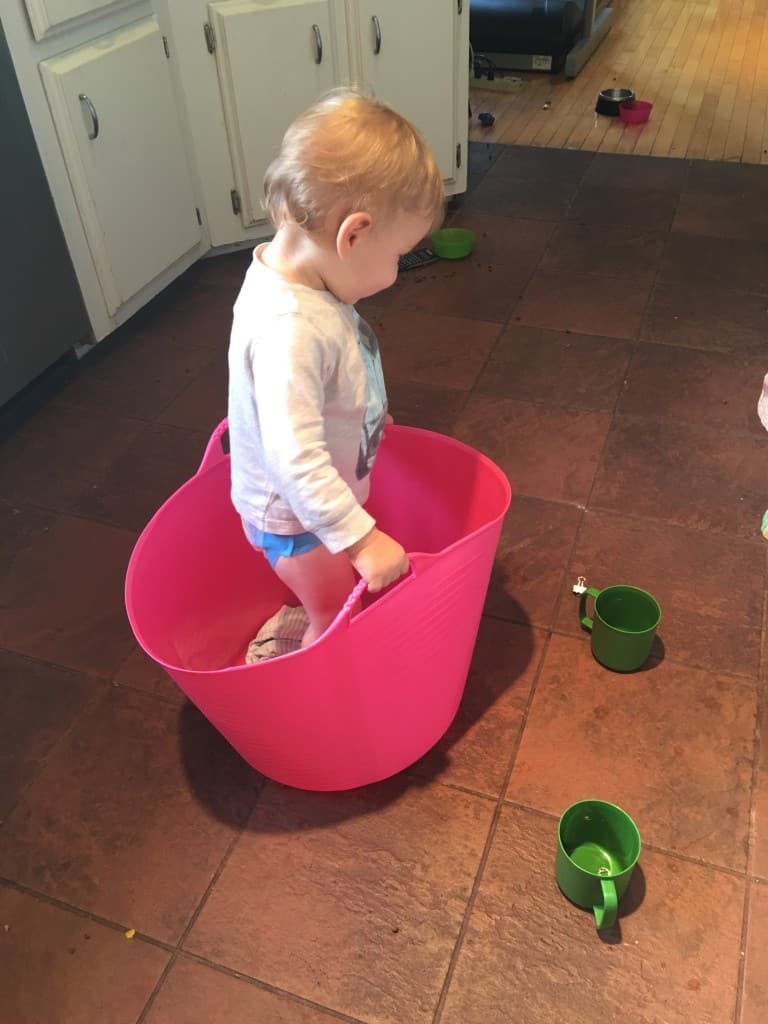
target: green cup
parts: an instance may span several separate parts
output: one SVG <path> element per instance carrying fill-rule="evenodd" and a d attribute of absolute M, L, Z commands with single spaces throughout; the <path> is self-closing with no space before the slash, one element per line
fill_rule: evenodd
<path fill-rule="evenodd" d="M 572 804 L 561 816 L 558 829 L 558 847 L 556 861 L 556 879 L 561 890 L 568 899 L 579 907 L 593 909 L 597 930 L 611 927 L 616 921 L 618 904 L 627 889 L 641 850 L 641 839 L 637 827 L 628 814 L 615 805 L 603 801 L 591 799 Z"/>
<path fill-rule="evenodd" d="M 644 590 L 626 585 L 618 585 L 599 590 L 589 587 L 580 595 L 579 614 L 581 625 L 591 632 L 591 649 L 595 659 L 608 668 L 620 672 L 630 672 L 639 669 L 648 658 L 661 617 L 661 609 L 655 598 Z M 594 597 L 594 619 L 586 616 L 586 604 L 588 596 Z"/>

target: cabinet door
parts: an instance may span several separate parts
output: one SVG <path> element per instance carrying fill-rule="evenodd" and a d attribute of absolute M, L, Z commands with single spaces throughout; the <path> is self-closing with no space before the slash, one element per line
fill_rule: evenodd
<path fill-rule="evenodd" d="M 345 79 L 348 73 L 343 5 L 335 0 L 231 0 L 209 6 L 216 42 L 216 57 L 230 148 L 243 225 L 247 227 L 265 219 L 260 204 L 265 170 L 278 151 L 283 134 L 292 120 L 322 94 Z"/>
<path fill-rule="evenodd" d="M 137 0 L 26 0 L 26 6 L 34 36 L 39 41 L 51 33 L 82 21 L 89 21 L 103 14 L 137 2 Z"/>
<path fill-rule="evenodd" d="M 449 180 L 455 178 L 456 144 L 455 72 L 457 65 L 457 0 L 358 0 L 362 55 L 362 73 L 364 82 L 372 88 L 378 98 L 388 103 L 412 121 L 421 131 L 429 143 L 444 179 Z"/>
<path fill-rule="evenodd" d="M 201 240 L 193 187 L 162 36 L 155 18 L 148 18 L 42 63 L 40 67 L 56 129 L 94 263 L 110 315 Z"/>

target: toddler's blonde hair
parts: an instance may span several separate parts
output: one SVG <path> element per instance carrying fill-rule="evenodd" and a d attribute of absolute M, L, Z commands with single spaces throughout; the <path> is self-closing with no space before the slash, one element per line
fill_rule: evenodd
<path fill-rule="evenodd" d="M 299 116 L 286 131 L 279 154 L 269 167 L 265 176 L 263 206 L 275 228 L 290 220 L 309 232 L 324 228 L 331 211 L 339 205 L 342 217 L 362 209 L 386 212 L 423 213 L 435 227 L 442 221 L 445 198 L 442 178 L 423 136 L 408 120 L 385 104 L 354 88 L 341 88 L 332 91 Z"/>

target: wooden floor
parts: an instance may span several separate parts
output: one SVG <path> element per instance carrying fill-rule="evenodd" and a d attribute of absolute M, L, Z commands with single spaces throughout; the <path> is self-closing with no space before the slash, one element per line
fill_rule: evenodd
<path fill-rule="evenodd" d="M 507 72 L 524 79 L 519 91 L 503 93 L 476 89 L 472 80 L 470 138 L 525 145 L 768 164 L 768 0 L 614 0 L 615 14 L 611 31 L 576 80 L 534 72 Z M 624 126 L 618 119 L 595 116 L 594 107 L 599 90 L 610 86 L 627 86 L 654 104 L 651 120 L 644 126 Z M 476 118 L 480 111 L 492 112 L 497 120 L 491 128 L 482 128 Z"/>

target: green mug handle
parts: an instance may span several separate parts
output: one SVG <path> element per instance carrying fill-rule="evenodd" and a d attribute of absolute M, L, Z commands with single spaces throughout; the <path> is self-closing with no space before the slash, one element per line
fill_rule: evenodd
<path fill-rule="evenodd" d="M 596 599 L 602 591 L 589 587 L 581 594 L 579 606 L 579 612 L 580 622 L 583 627 L 590 631 L 592 630 L 594 624 L 594 620 L 586 615 L 586 605 L 587 597 L 591 596 Z"/>
<path fill-rule="evenodd" d="M 617 913 L 617 907 L 618 903 L 615 885 L 613 880 L 604 878 L 601 881 L 601 885 L 603 897 L 603 906 L 597 905 L 593 907 L 596 924 L 598 930 L 611 927 L 615 924 Z"/>

